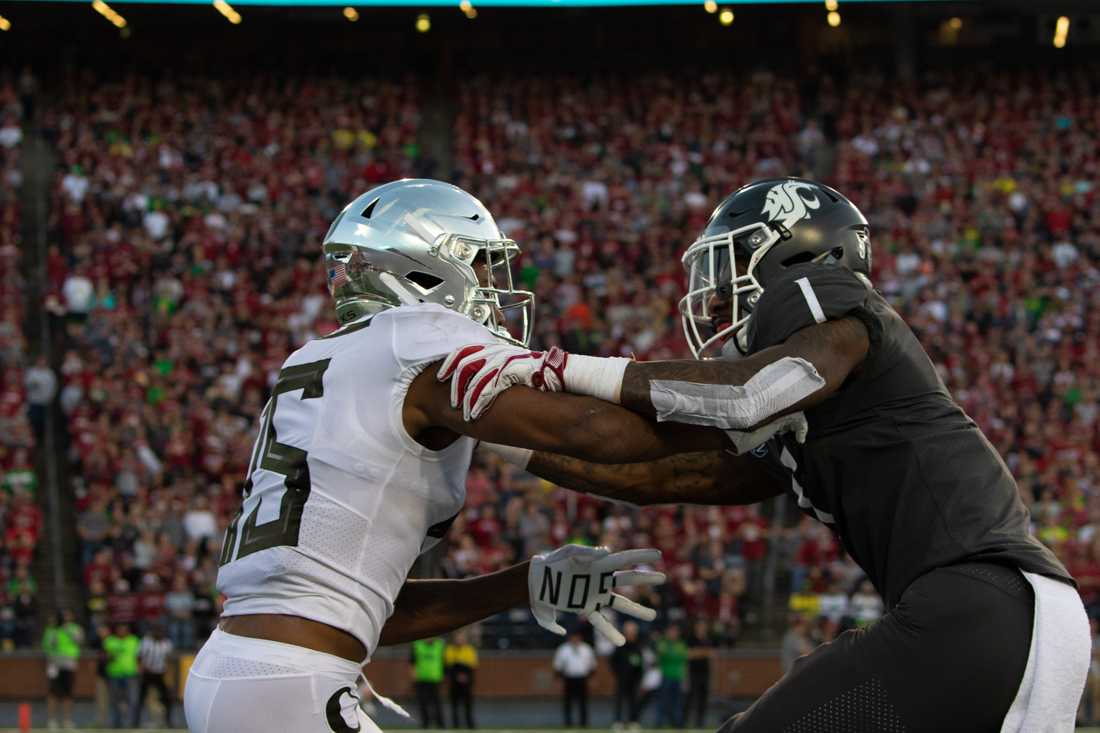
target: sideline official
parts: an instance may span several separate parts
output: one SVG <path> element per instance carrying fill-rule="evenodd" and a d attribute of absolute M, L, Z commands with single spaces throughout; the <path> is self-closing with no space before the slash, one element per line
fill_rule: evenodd
<path fill-rule="evenodd" d="M 584 642 L 579 631 L 574 631 L 569 634 L 568 641 L 557 648 L 553 662 L 553 668 L 562 677 L 564 685 L 563 714 L 565 727 L 573 727 L 572 709 L 575 705 L 578 710 L 580 727 L 588 727 L 588 692 L 587 687 L 588 679 L 596 669 L 596 656 L 591 646 Z"/>

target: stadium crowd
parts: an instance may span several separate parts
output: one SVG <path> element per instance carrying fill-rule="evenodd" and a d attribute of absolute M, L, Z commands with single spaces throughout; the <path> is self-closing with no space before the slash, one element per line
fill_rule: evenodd
<path fill-rule="evenodd" d="M 137 75 L 102 85 L 80 75 L 66 80 L 57 105 L 45 111 L 43 127 L 60 154 L 51 210 L 48 306 L 65 325 L 66 346 L 61 366 L 61 406 L 67 418 L 72 479 L 90 626 L 163 622 L 177 647 L 188 648 L 205 637 L 217 613 L 214 585 L 220 541 L 226 523 L 239 506 L 241 481 L 251 448 L 252 430 L 270 381 L 291 349 L 336 327 L 319 272 L 316 239 L 343 205 L 346 192 L 418 173 L 416 84 L 312 77 L 274 81 L 177 77 L 159 82 Z"/>
<path fill-rule="evenodd" d="M 0 375 L 0 540 L 0 651 L 32 643 L 36 630 L 37 603 L 35 598 L 37 587 L 32 568 L 34 554 L 42 532 L 42 516 L 35 497 L 37 478 L 32 456 L 36 441 L 31 420 L 41 414 L 32 410 L 28 394 L 36 389 L 23 327 L 25 312 L 25 295 L 20 252 L 21 210 L 20 193 L 23 175 L 21 159 L 24 107 L 22 90 L 29 81 L 19 74 L 0 74 Z"/>
<path fill-rule="evenodd" d="M 678 257 L 725 194 L 746 180 L 794 173 L 820 177 L 848 194 L 871 219 L 875 281 L 918 332 L 953 392 L 1017 474 L 1039 534 L 1071 566 L 1092 613 L 1100 612 L 1100 429 L 1100 201 L 1095 140 L 1100 127 L 1097 76 L 1082 72 L 928 75 L 907 83 L 864 74 L 838 82 L 823 74 L 799 80 L 760 72 L 746 81 L 717 73 L 469 78 L 458 83 L 452 180 L 478 195 L 525 250 L 517 275 L 538 295 L 535 345 L 654 359 L 686 356 L 675 305 L 683 285 Z M 42 119 L 61 161 L 51 203 L 50 308 L 66 324 L 60 398 L 67 422 L 87 603 L 92 623 L 165 621 L 176 647 L 193 646 L 216 618 L 215 574 L 221 531 L 235 511 L 264 392 L 290 349 L 335 327 L 317 258 L 320 237 L 342 203 L 377 182 L 429 170 L 418 149 L 418 85 L 299 77 L 284 82 L 188 77 L 157 81 L 136 74 L 106 85 L 75 75 Z M 567 493 L 490 458 L 479 458 L 469 475 L 466 511 L 452 527 L 441 563 L 450 577 L 489 571 L 565 541 L 659 547 L 672 580 L 660 590 L 664 621 L 706 618 L 717 642 L 729 644 L 761 619 L 770 599 L 813 622 L 815 639 L 879 617 L 882 604 L 826 529 L 786 507 L 627 507 Z"/>

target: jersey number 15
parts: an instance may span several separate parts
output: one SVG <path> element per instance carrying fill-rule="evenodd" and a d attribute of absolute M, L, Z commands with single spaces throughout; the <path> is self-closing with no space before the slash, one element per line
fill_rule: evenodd
<path fill-rule="evenodd" d="M 270 547 L 297 545 L 304 507 L 311 490 L 307 451 L 278 441 L 274 420 L 280 394 L 301 390 L 300 400 L 315 399 L 324 396 L 323 377 L 331 359 L 323 360 L 284 368 L 280 373 L 262 417 L 262 427 L 252 454 L 244 487 L 244 500 L 240 510 L 227 529 L 219 562 L 220 566 Z M 264 495 L 252 493 L 254 473 L 261 469 L 284 476 L 279 513 L 275 520 L 257 525 L 258 514 Z M 270 500 L 275 492 L 264 491 Z M 242 526 L 240 519 L 247 513 Z"/>

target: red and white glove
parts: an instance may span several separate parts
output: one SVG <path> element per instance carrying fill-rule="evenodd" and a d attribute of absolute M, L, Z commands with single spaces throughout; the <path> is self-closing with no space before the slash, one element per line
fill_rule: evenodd
<path fill-rule="evenodd" d="M 564 371 L 569 354 L 555 346 L 546 352 L 534 351 L 510 344 L 487 344 L 461 347 L 450 354 L 443 362 L 437 373 L 438 381 L 451 380 L 451 407 L 462 408 L 465 421 L 475 420 L 487 411 L 500 393 L 514 385 L 523 385 L 544 391 L 562 391 L 565 382 Z"/>

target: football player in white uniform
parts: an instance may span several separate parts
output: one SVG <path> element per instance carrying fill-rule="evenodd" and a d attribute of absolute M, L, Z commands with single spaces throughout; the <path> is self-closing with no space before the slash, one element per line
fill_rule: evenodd
<path fill-rule="evenodd" d="M 192 733 L 251 733 L 377 730 L 356 704 L 360 670 L 377 647 L 442 634 L 528 601 L 542 626 L 564 634 L 555 619 L 557 610 L 580 613 L 615 643 L 623 638 L 599 611 L 605 607 L 648 619 L 653 612 L 612 591 L 617 586 L 662 582 L 661 573 L 625 568 L 657 560 L 656 550 L 632 550 L 611 554 L 605 549 L 567 546 L 501 572 L 465 580 L 407 580 L 416 557 L 439 541 L 464 504 L 466 474 L 478 438 L 605 463 L 651 460 L 702 446 L 719 449 L 722 435 L 691 426 L 656 424 L 621 407 L 590 397 L 554 395 L 530 389 L 509 389 L 478 422 L 468 422 L 450 405 L 451 393 L 473 374 L 468 369 L 446 385 L 435 378 L 441 359 L 464 344 L 527 343 L 532 295 L 512 287 L 510 264 L 519 247 L 501 235 L 490 213 L 473 197 L 448 183 L 406 179 L 381 186 L 352 201 L 334 221 L 322 245 L 341 329 L 298 348 L 284 363 L 265 408 L 246 479 L 242 508 L 228 528 L 221 553 L 218 589 L 226 596 L 221 622 L 192 665 L 185 693 L 185 712 Z M 524 335 L 512 338 L 503 313 L 519 312 Z"/>

